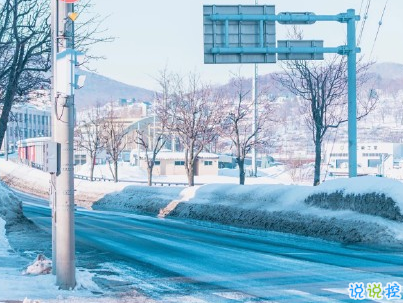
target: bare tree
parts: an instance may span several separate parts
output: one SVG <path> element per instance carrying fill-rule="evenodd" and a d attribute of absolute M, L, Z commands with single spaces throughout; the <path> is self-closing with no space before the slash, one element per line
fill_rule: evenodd
<path fill-rule="evenodd" d="M 346 58 L 339 56 L 334 56 L 329 60 L 319 63 L 314 63 L 310 61 L 287 61 L 283 66 L 283 72 L 274 74 L 274 80 L 304 101 L 302 109 L 305 114 L 305 121 L 312 134 L 313 141 L 315 146 L 315 159 L 314 186 L 320 184 L 321 157 L 322 151 L 322 142 L 328 130 L 333 128 L 337 128 L 343 123 L 347 121 L 346 113 L 347 105 L 348 83 Z M 377 98 L 373 98 L 370 94 L 366 94 L 367 98 L 359 98 L 359 107 L 358 120 L 364 117 L 375 108 Z M 358 64 L 357 73 L 357 87 L 360 88 L 364 82 L 368 81 L 367 72 L 370 64 Z"/>
<path fill-rule="evenodd" d="M 250 90 L 248 89 L 247 80 L 238 75 L 230 80 L 230 92 L 225 98 L 222 107 L 225 113 L 225 117 L 221 123 L 223 135 L 229 138 L 232 142 L 235 149 L 236 160 L 239 170 L 239 184 L 245 185 L 245 159 L 247 154 L 251 152 L 252 148 L 258 148 L 268 143 L 270 133 L 267 127 L 271 111 L 270 101 L 263 97 L 262 90 L 258 97 L 259 114 L 256 123 L 256 128 L 253 129 L 254 100 L 252 100 Z"/>
<path fill-rule="evenodd" d="M 50 82 L 50 76 L 49 72 L 51 65 L 50 0 L 4 0 L 0 7 L 0 103 L 2 107 L 0 119 L 0 149 L 6 131 L 8 119 L 13 103 L 19 100 L 30 91 L 48 86 Z M 91 44 L 102 42 L 108 42 L 114 39 L 104 36 L 104 32 L 100 27 L 102 21 L 98 15 L 94 15 L 81 23 L 77 22 L 76 48 L 86 52 Z M 77 5 L 79 11 L 88 11 L 91 6 L 91 0 L 87 0 Z M 96 57 L 88 55 L 88 59 Z"/>
<path fill-rule="evenodd" d="M 2 71 L 0 77 L 1 89 L 1 102 L 3 106 L 0 118 L 0 148 L 3 141 L 12 105 L 17 96 L 22 94 L 43 84 L 43 72 L 49 71 L 50 65 L 50 27 L 48 23 L 49 12 L 47 0 L 5 0 L 0 9 L 2 13 L 0 20 L 0 45 L 2 45 L 1 58 Z"/>
<path fill-rule="evenodd" d="M 125 137 L 127 134 L 127 129 L 124 123 L 119 120 L 115 113 L 113 104 L 108 111 L 102 125 L 102 143 L 108 157 L 108 164 L 115 182 L 118 182 L 118 161 L 120 156 L 122 152 L 126 147 L 127 141 Z"/>
<path fill-rule="evenodd" d="M 219 99 L 219 95 L 214 93 L 210 86 L 203 84 L 197 75 L 193 74 L 189 74 L 188 80 L 184 81 L 179 75 L 168 74 L 166 70 L 161 73 L 158 80 L 161 88 L 161 93 L 156 97 L 160 100 L 157 109 L 158 117 L 172 135 L 177 137 L 184 149 L 185 157 L 185 168 L 188 179 L 188 186 L 194 186 L 194 167 L 198 156 L 204 149 L 209 144 L 214 141 L 218 134 L 218 127 L 221 116 Z"/>
<path fill-rule="evenodd" d="M 136 130 L 137 138 L 137 142 L 143 149 L 145 153 L 145 157 L 147 166 L 148 178 L 148 186 L 152 186 L 152 181 L 153 171 L 155 164 L 156 158 L 158 154 L 165 144 L 166 138 L 163 127 L 156 128 L 156 123 L 153 126 L 153 133 L 149 132 L 145 129 L 141 130 Z M 150 129 L 152 124 L 147 124 L 146 128 Z"/>
<path fill-rule="evenodd" d="M 96 164 L 96 158 L 103 146 L 102 133 L 103 130 L 102 125 L 103 122 L 99 104 L 96 107 L 88 111 L 88 112 L 84 119 L 83 123 L 79 124 L 76 128 L 75 134 L 76 144 L 79 148 L 85 151 L 89 155 L 90 159 L 90 180 L 93 181 L 95 162 Z"/>

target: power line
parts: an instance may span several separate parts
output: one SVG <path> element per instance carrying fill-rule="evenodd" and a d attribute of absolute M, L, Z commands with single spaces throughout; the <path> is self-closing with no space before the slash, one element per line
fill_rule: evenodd
<path fill-rule="evenodd" d="M 368 14 L 371 3 L 372 0 L 368 0 L 366 6 L 365 13 L 363 19 L 363 21 L 361 27 L 360 33 L 358 39 L 357 45 L 359 46 L 360 44 L 364 29 L 365 28 L 366 22 L 368 18 Z"/>
<path fill-rule="evenodd" d="M 378 27 L 374 40 L 370 54 L 370 58 L 372 57 L 373 51 L 379 34 L 381 26 L 382 26 L 383 20 L 383 19 L 387 6 L 389 0 L 386 0 L 383 11 L 381 17 L 381 18 L 378 24 Z"/>
<path fill-rule="evenodd" d="M 365 0 L 361 0 L 360 10 L 359 11 L 359 15 L 361 15 L 363 5 L 364 1 Z"/>

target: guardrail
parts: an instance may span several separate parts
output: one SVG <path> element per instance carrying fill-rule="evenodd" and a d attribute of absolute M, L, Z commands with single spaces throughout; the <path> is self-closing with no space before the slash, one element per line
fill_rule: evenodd
<path fill-rule="evenodd" d="M 157 186 L 188 186 L 188 183 L 180 182 L 168 182 L 156 181 L 152 181 L 152 185 Z M 119 182 L 131 183 L 144 184 L 148 184 L 148 181 L 140 180 L 119 180 Z M 93 177 L 93 181 L 95 181 L 114 182 L 114 180 L 110 178 L 100 177 Z M 90 181 L 90 177 L 82 175 L 74 174 L 74 178 L 84 180 Z M 193 185 L 204 185 L 204 183 L 196 183 Z"/>

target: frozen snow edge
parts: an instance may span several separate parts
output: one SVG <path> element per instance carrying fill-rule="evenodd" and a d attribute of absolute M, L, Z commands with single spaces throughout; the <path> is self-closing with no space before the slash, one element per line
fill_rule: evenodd
<path fill-rule="evenodd" d="M 317 187 L 290 185 L 254 185 L 212 184 L 199 187 L 187 188 L 183 190 L 176 188 L 148 188 L 132 186 L 121 192 L 108 195 L 93 205 L 93 209 L 137 212 L 155 215 L 194 219 L 247 228 L 251 228 L 283 232 L 320 238 L 345 243 L 379 244 L 394 246 L 403 244 L 402 226 L 403 184 L 397 181 L 374 177 L 360 177 L 356 178 L 329 181 Z"/>

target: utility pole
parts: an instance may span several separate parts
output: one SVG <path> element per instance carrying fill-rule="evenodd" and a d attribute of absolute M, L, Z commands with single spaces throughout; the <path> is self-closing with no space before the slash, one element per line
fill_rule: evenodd
<path fill-rule="evenodd" d="M 348 151 L 349 159 L 349 177 L 357 177 L 357 120 L 356 81 L 356 55 L 357 51 L 356 46 L 356 25 L 355 10 L 350 8 L 347 12 L 348 22 L 347 20 L 347 25 L 348 67 L 348 142 L 349 147 Z"/>
<path fill-rule="evenodd" d="M 253 120 L 252 131 L 254 134 L 254 141 L 257 142 L 258 137 L 257 139 L 258 133 L 257 135 L 258 114 L 258 65 L 254 63 L 254 75 L 252 83 L 252 98 L 254 103 L 253 112 Z M 252 148 L 252 162 L 253 176 L 257 178 L 257 152 L 256 145 L 255 142 Z"/>
<path fill-rule="evenodd" d="M 258 104 L 257 100 L 258 98 L 258 65 L 254 63 L 254 75 L 252 83 L 252 97 L 254 104 L 253 122 L 252 131 L 254 134 L 254 141 L 257 142 L 257 136 Z M 256 144 L 254 144 L 252 148 L 252 164 L 253 176 L 257 178 L 257 155 Z M 255 0 L 255 5 L 258 5 L 258 0 Z"/>
<path fill-rule="evenodd" d="M 74 68 L 76 61 L 76 54 L 74 50 L 74 20 L 76 16 L 72 17 L 74 8 L 72 3 L 68 3 L 58 0 L 52 0 L 52 57 L 53 79 L 52 83 L 53 111 L 53 138 L 57 145 L 57 170 L 52 177 L 52 192 L 51 190 L 53 223 L 52 231 L 53 255 L 53 262 L 56 267 L 56 283 L 60 289 L 68 290 L 74 288 L 76 284 L 75 275 L 75 245 L 74 222 L 74 179 L 73 156 L 74 122 L 74 87 L 75 83 Z"/>

